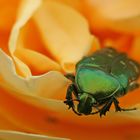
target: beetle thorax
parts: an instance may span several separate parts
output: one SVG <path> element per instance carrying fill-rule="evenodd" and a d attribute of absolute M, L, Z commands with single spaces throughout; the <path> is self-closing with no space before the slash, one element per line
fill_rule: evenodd
<path fill-rule="evenodd" d="M 92 95 L 97 99 L 102 98 L 107 98 L 112 95 L 117 88 L 118 90 L 118 86 L 119 88 L 120 86 L 119 82 L 115 78 L 108 74 L 103 71 L 102 71 L 98 69 L 88 68 L 84 67 L 79 69 L 78 70 L 76 74 L 76 83 L 79 89 L 83 92 L 88 93 Z"/>

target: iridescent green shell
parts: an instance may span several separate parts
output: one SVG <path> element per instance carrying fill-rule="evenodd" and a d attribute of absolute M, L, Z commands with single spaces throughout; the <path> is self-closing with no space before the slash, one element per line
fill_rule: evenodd
<path fill-rule="evenodd" d="M 98 51 L 97 51 L 90 56 L 86 57 L 85 57 L 77 63 L 76 68 L 76 82 L 80 90 L 83 90 L 84 92 L 88 92 L 92 94 L 103 98 L 111 96 L 115 91 L 116 89 L 120 87 L 119 91 L 127 91 L 128 85 L 129 87 L 130 82 L 137 80 L 139 76 L 140 71 L 140 67 L 138 63 L 135 61 L 127 57 L 128 56 L 124 53 L 120 53 L 115 50 L 116 49 L 108 48 L 104 48 Z"/>
<path fill-rule="evenodd" d="M 89 69 L 82 67 L 84 68 L 79 69 L 77 72 L 76 78 L 76 82 L 78 86 L 79 89 L 84 93 L 88 93 L 93 95 L 95 99 L 97 99 L 98 100 L 107 98 L 113 95 L 114 93 L 115 95 L 115 91 L 118 92 L 121 88 L 120 84 L 119 84 L 118 80 L 117 80 L 113 77 L 108 74 L 107 74 L 103 71 L 97 69 L 87 68 Z"/>

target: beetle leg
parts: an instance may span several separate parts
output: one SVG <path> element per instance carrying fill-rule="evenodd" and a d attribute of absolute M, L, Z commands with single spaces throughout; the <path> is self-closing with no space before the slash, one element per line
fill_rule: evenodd
<path fill-rule="evenodd" d="M 72 97 L 73 89 L 73 85 L 72 84 L 68 87 L 66 97 L 66 101 L 63 102 L 67 105 L 69 105 L 69 109 L 74 106 L 74 105 Z"/>
<path fill-rule="evenodd" d="M 96 111 L 89 114 L 92 115 L 96 114 L 100 112 L 100 110 Z"/>
<path fill-rule="evenodd" d="M 131 91 L 135 89 L 140 87 L 140 84 L 136 82 L 131 82 L 128 87 L 127 91 Z"/>
<path fill-rule="evenodd" d="M 72 74 L 66 74 L 65 77 L 72 81 L 74 84 L 75 80 L 75 76 Z"/>
<path fill-rule="evenodd" d="M 72 109 L 74 112 L 75 113 L 78 115 L 82 115 L 79 113 L 75 110 L 75 106 L 73 102 L 74 101 L 78 101 L 78 99 L 72 99 L 72 93 L 74 93 L 75 97 L 78 98 L 78 94 L 76 93 L 74 84 L 72 84 L 68 87 L 67 91 L 66 98 L 67 99 L 63 102 L 70 107 L 68 109 L 72 108 Z"/>
<path fill-rule="evenodd" d="M 100 118 L 102 115 L 106 115 L 106 112 L 109 111 L 109 110 L 111 106 L 113 101 L 111 97 L 108 102 L 101 108 L 99 112 L 100 112 Z"/>
<path fill-rule="evenodd" d="M 98 111 L 94 111 L 90 113 L 91 115 L 96 114 L 100 112 L 100 109 L 98 108 L 99 104 L 93 104 L 93 107 Z"/>
<path fill-rule="evenodd" d="M 132 108 L 128 109 L 130 108 L 126 109 L 122 108 L 119 106 L 119 102 L 114 96 L 113 100 L 115 107 L 116 112 L 119 111 L 129 111 L 136 110 L 136 108 Z"/>
<path fill-rule="evenodd" d="M 119 102 L 115 97 L 113 101 L 114 103 L 116 113 L 117 111 L 121 111 L 122 110 L 120 106 L 119 107 Z"/>
<path fill-rule="evenodd" d="M 81 114 L 76 111 L 74 106 L 73 105 L 72 109 L 74 113 L 80 116 L 83 115 Z"/>

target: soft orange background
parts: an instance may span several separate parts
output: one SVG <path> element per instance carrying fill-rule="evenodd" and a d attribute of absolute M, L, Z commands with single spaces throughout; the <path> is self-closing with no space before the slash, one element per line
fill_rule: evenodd
<path fill-rule="evenodd" d="M 24 2 L 17 0 L 10 0 L 8 1 L 0 0 L 0 47 L 6 54 L 12 58 L 11 60 L 14 62 L 17 74 L 17 79 L 26 78 L 21 82 L 26 83 L 25 90 L 23 84 L 20 89 L 16 80 L 11 81 L 9 75 L 7 82 L 2 74 L 0 76 L 0 80 L 2 84 L 0 84 L 0 129 L 9 130 L 14 130 L 24 132 L 65 138 L 69 138 L 73 140 L 83 140 L 87 139 L 91 140 L 94 139 L 98 140 L 102 139 L 107 140 L 135 140 L 140 139 L 140 121 L 139 116 L 140 114 L 139 109 L 133 112 L 126 112 L 114 113 L 112 110 L 111 113 L 107 113 L 107 116 L 101 118 L 97 115 L 93 116 L 83 116 L 81 117 L 77 116 L 63 104 L 67 87 L 70 82 L 63 77 L 63 73 L 74 72 L 74 68 L 75 64 L 83 55 L 94 52 L 97 49 L 107 46 L 112 46 L 119 51 L 124 51 L 131 57 L 139 62 L 140 62 L 140 26 L 136 25 L 139 20 L 135 19 L 136 14 L 140 19 L 140 11 L 135 9 L 140 9 L 139 4 L 139 0 L 137 6 L 129 10 L 129 6 L 136 2 L 126 1 L 127 5 L 126 8 L 123 2 L 118 1 L 117 5 L 125 9 L 118 11 L 118 16 L 115 12 L 113 18 L 113 12 L 109 15 L 101 12 L 103 6 L 105 11 L 108 8 L 104 2 L 96 2 L 89 0 L 83 0 L 82 2 L 78 0 L 73 1 L 69 0 L 51 0 L 59 3 L 58 9 L 51 9 L 51 2 L 47 0 L 48 4 L 50 3 L 50 7 L 43 3 L 41 8 L 30 17 L 26 24 L 22 27 L 18 36 L 17 47 L 15 52 L 11 54 L 8 43 L 14 25 L 21 17 L 20 12 L 20 8 L 24 7 Z M 119 99 L 121 106 L 126 107 L 136 106 L 139 107 L 140 99 L 140 88 Z M 56 18 L 53 22 L 50 17 L 52 12 L 54 17 L 57 17 L 55 12 L 61 8 L 65 9 L 64 13 L 72 12 L 71 17 L 74 16 L 77 21 L 71 21 L 69 25 L 67 21 L 69 17 L 64 18 L 62 10 L 59 14 L 62 14 L 61 18 Z M 59 30 L 47 32 L 44 36 L 44 31 L 49 29 L 48 23 L 52 23 L 52 29 L 60 29 L 63 31 L 63 27 L 65 27 L 64 32 L 68 35 L 66 43 L 63 39 L 59 34 Z M 25 64 L 24 68 L 17 64 L 14 55 Z M 8 56 L 4 56 L 2 63 L 8 62 L 6 66 L 12 61 L 8 60 L 4 61 Z M 46 81 L 41 83 L 42 77 L 46 74 Z M 47 75 L 46 73 L 51 71 L 56 71 L 61 73 L 52 73 Z M 126 11 L 127 15 L 120 16 L 123 10 Z M 74 33 L 75 30 L 80 32 L 83 28 L 84 32 L 80 33 Z M 33 83 L 34 81 L 38 82 L 36 89 Z M 61 54 L 59 50 L 68 50 Z M 110 1 L 115 9 L 115 2 Z M 129 19 L 128 22 L 124 22 L 126 17 Z M 91 36 L 97 37 L 91 41 Z M 55 99 L 59 100 L 58 102 L 53 100 L 47 100 L 49 99 Z M 54 25 L 60 23 L 59 28 Z M 82 24 L 81 26 L 76 24 L 77 22 Z M 47 7 L 51 11 L 47 12 Z M 60 45 L 55 44 L 55 40 Z M 41 19 L 42 12 L 44 17 Z M 41 24 L 39 21 L 45 21 Z M 82 46 L 83 43 L 88 46 Z M 61 37 L 57 40 L 58 35 Z M 77 44 L 78 48 L 74 49 Z M 84 40 L 81 44 L 80 40 Z M 49 82 L 53 82 L 50 86 Z M 61 4 L 67 7 L 60 6 Z M 9 70 L 5 68 L 6 72 Z M 41 80 L 38 80 L 39 76 Z M 53 77 L 55 79 L 51 81 Z M 26 73 L 24 70 L 25 67 Z"/>

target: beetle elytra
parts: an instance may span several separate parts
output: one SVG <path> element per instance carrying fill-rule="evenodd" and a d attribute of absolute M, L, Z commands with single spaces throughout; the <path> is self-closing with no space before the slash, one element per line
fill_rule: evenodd
<path fill-rule="evenodd" d="M 109 112 L 109 110 L 111 106 L 113 102 L 114 104 L 116 112 L 117 111 L 124 111 L 133 110 L 137 108 L 126 109 L 120 108 L 118 98 L 125 95 L 126 94 L 130 91 L 135 89 L 139 87 L 137 80 L 139 78 L 140 72 L 140 64 L 135 61 L 131 59 L 124 53 L 117 52 L 115 49 L 109 47 L 105 47 L 93 53 L 92 55 L 85 57 L 79 61 L 76 65 L 76 73 L 75 75 L 71 74 L 67 74 L 66 77 L 72 81 L 67 90 L 66 96 L 66 100 L 63 102 L 67 105 L 78 115 L 83 115 L 81 114 L 87 115 L 100 113 L 100 116 L 105 115 L 108 110 Z M 75 107 L 75 101 L 79 102 L 78 103 Z M 75 98 L 72 97 L 74 96 Z"/>

